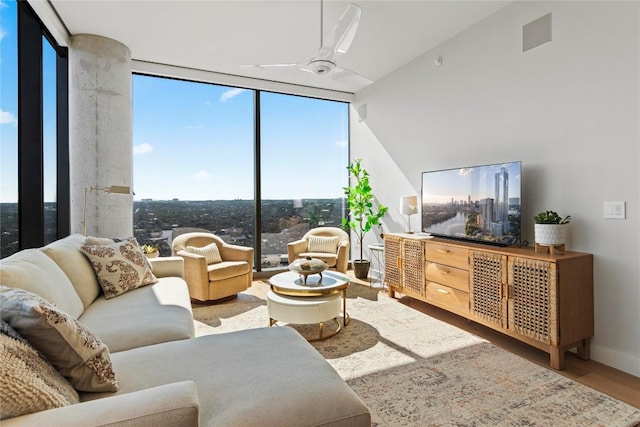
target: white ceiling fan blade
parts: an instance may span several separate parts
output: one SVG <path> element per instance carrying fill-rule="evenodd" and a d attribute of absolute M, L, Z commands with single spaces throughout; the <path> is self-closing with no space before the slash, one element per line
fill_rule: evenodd
<path fill-rule="evenodd" d="M 349 69 L 342 67 L 335 67 L 331 73 L 331 78 L 338 81 L 353 83 L 363 87 L 373 83 L 373 81 Z"/>
<path fill-rule="evenodd" d="M 335 55 L 342 55 L 346 53 L 351 45 L 356 34 L 362 10 L 357 4 L 351 3 L 342 15 L 323 42 L 319 53 L 318 58 L 325 59 L 331 58 Z"/>
<path fill-rule="evenodd" d="M 303 64 L 293 63 L 286 63 L 288 64 L 282 63 L 284 64 L 261 64 L 245 65 L 241 65 L 241 68 L 250 69 L 274 69 L 293 68 L 297 68 L 301 66 Z"/>

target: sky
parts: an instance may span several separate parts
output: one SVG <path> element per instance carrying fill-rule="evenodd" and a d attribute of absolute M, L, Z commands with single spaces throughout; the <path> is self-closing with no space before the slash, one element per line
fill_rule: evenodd
<path fill-rule="evenodd" d="M 135 198 L 202 200 L 252 199 L 254 195 L 254 91 L 223 86 L 136 75 L 133 79 L 133 114 L 134 184 Z M 343 197 L 342 187 L 347 184 L 348 140 L 348 104 L 280 94 L 261 92 L 261 145 L 262 199 L 326 198 Z"/>
<path fill-rule="evenodd" d="M 254 198 L 254 91 L 224 86 L 134 75 L 132 79 L 133 105 L 133 189 L 136 199 L 225 200 Z M 261 92 L 261 143 L 262 199 L 335 198 L 344 196 L 342 188 L 348 184 L 348 104 L 273 93 Z M 0 0 L 0 202 L 18 202 L 17 174 L 17 54 L 16 3 L 10 0 Z M 46 42 L 43 49 L 45 202 L 55 201 L 55 52 Z"/>

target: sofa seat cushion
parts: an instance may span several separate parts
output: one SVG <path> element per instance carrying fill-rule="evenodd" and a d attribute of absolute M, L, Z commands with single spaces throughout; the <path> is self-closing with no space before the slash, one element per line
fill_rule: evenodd
<path fill-rule="evenodd" d="M 225 334 L 204 336 L 189 340 L 164 343 L 113 354 L 113 363 L 119 375 L 121 388 L 118 395 L 173 382 L 191 380 L 196 383 L 200 405 L 200 426 L 213 426 L 371 426 L 370 415 L 366 406 L 319 353 L 294 330 L 287 327 L 253 329 Z M 83 393 L 80 400 L 96 399 L 106 394 Z"/>
<path fill-rule="evenodd" d="M 328 266 L 331 267 L 335 266 L 337 261 L 337 254 L 333 253 L 333 254 L 317 252 L 305 252 L 300 254 L 299 253 L 299 258 L 304 258 L 308 257 L 320 259 L 327 263 Z"/>
<path fill-rule="evenodd" d="M 85 237 L 79 234 L 74 234 L 51 243 L 40 249 L 59 266 L 66 275 L 83 303 L 84 308 L 88 307 L 97 297 L 102 292 L 94 270 L 91 264 L 81 251 L 81 247 L 85 241 Z"/>
<path fill-rule="evenodd" d="M 22 415 L 79 403 L 79 396 L 71 384 L 59 374 L 51 364 L 34 348 L 22 337 L 5 322 L 0 320 L 0 419 Z"/>
<path fill-rule="evenodd" d="M 96 334 L 109 348 L 112 353 L 137 347 L 155 344 L 160 342 L 192 338 L 195 334 L 193 318 L 188 289 L 183 279 L 175 277 L 160 278 L 158 283 L 131 291 L 112 299 L 107 299 L 103 296 L 98 297 L 79 319 L 84 324 Z"/>
<path fill-rule="evenodd" d="M 215 281 L 227 279 L 233 277 L 244 275 L 249 273 L 251 266 L 246 261 L 222 261 L 224 262 L 208 265 L 207 267 L 208 271 L 209 281 Z"/>
<path fill-rule="evenodd" d="M 1 284 L 8 287 L 23 289 L 38 295 L 47 301 L 55 305 L 61 310 L 76 318 L 82 314 L 84 307 L 72 284 L 63 271 L 53 260 L 39 249 L 26 249 L 0 260 L 0 272 Z"/>

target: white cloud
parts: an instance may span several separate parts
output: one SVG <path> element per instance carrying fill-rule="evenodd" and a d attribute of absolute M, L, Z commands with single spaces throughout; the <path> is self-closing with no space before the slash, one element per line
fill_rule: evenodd
<path fill-rule="evenodd" d="M 7 111 L 1 110 L 0 111 L 0 124 L 12 124 L 17 127 L 18 122 L 16 116 L 12 113 Z"/>
<path fill-rule="evenodd" d="M 233 98 L 242 93 L 248 91 L 245 89 L 238 88 L 234 88 L 226 91 L 222 94 L 220 98 L 220 102 L 225 102 Z"/>
<path fill-rule="evenodd" d="M 196 181 L 203 181 L 207 180 L 211 178 L 211 175 L 207 172 L 203 170 L 201 170 L 199 171 L 193 175 L 192 174 L 192 179 L 194 179 Z"/>
<path fill-rule="evenodd" d="M 7 34 L 6 30 L 5 32 L 1 27 L 0 29 L 0 41 L 2 41 L 5 37 Z"/>
<path fill-rule="evenodd" d="M 340 140 L 335 142 L 336 146 L 340 148 L 344 148 L 348 146 L 348 141 L 346 140 Z"/>
<path fill-rule="evenodd" d="M 135 145 L 133 148 L 133 154 L 136 155 L 141 155 L 150 153 L 154 150 L 152 145 L 148 143 L 142 143 L 144 144 Z"/>

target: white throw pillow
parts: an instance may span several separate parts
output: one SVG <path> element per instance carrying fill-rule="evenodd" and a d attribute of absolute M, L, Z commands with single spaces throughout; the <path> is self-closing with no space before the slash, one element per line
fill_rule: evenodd
<path fill-rule="evenodd" d="M 123 241 L 105 245 L 85 245 L 80 248 L 90 261 L 95 271 L 98 281 L 104 292 L 106 299 L 114 298 L 129 291 L 158 282 L 157 278 L 153 275 L 149 262 L 142 252 L 135 238 L 131 237 Z"/>
<path fill-rule="evenodd" d="M 202 247 L 187 246 L 185 249 L 187 252 L 203 256 L 207 259 L 206 260 L 207 264 L 212 264 L 219 263 L 223 261 L 216 243 L 214 242 L 206 246 Z"/>
<path fill-rule="evenodd" d="M 308 252 L 329 253 L 335 254 L 337 252 L 337 248 L 339 241 L 339 237 L 335 236 L 330 237 L 328 236 L 312 236 L 314 235 L 308 237 Z"/>
<path fill-rule="evenodd" d="M 49 361 L 77 390 L 90 392 L 117 391 L 118 385 L 112 366 L 108 347 L 84 325 L 71 316 L 37 295 L 20 289 L 10 288 L 0 285 L 0 303 L 2 307 L 1 318 L 23 337 Z"/>

